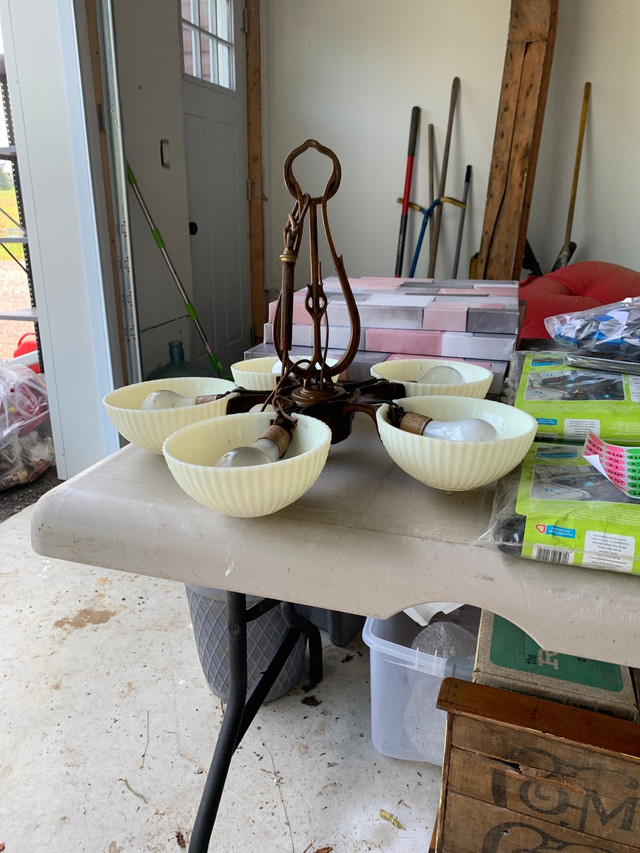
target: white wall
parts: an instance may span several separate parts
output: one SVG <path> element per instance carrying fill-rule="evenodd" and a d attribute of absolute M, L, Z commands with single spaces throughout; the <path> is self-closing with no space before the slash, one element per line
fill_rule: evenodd
<path fill-rule="evenodd" d="M 510 0 L 482 3 L 472 0 L 406 0 L 392 4 L 360 0 L 271 0 L 263 5 L 265 144 L 268 285 L 277 285 L 283 225 L 292 202 L 282 183 L 282 164 L 289 151 L 310 136 L 334 149 L 342 164 L 344 182 L 329 208 L 333 236 L 350 275 L 393 275 L 401 210 L 395 199 L 403 193 L 411 107 L 423 108 L 412 199 L 425 206 L 428 199 L 427 124 L 435 124 L 437 167 L 442 157 L 452 81 L 456 75 L 461 81 L 446 187 L 447 195 L 460 196 L 467 162 L 474 169 L 458 277 L 467 275 L 470 257 L 479 247 L 509 18 Z M 572 238 L 579 246 L 573 260 L 600 259 L 640 269 L 636 220 L 640 183 L 636 154 L 640 140 L 640 112 L 634 106 L 640 76 L 639 37 L 640 4 L 635 0 L 561 0 L 558 33 L 528 237 L 545 273 L 549 271 L 563 243 L 584 82 L 589 78 L 593 87 Z M 450 205 L 444 209 L 436 276 L 450 277 L 459 215 Z M 424 246 L 417 275 L 425 275 L 428 253 Z M 410 240 L 405 255 L 405 275 L 413 248 Z M 307 273 L 300 269 L 297 285 L 306 283 Z M 420 222 L 414 217 L 414 236 Z"/>
<path fill-rule="evenodd" d="M 590 80 L 592 87 L 581 166 L 572 236 L 578 247 L 572 260 L 603 260 L 640 270 L 640 242 L 637 236 L 640 193 L 640 111 L 637 98 L 640 85 L 640 4 L 635 0 L 561 0 L 558 32 L 529 231 L 530 240 L 545 272 L 550 269 L 564 241 L 584 83 Z"/>

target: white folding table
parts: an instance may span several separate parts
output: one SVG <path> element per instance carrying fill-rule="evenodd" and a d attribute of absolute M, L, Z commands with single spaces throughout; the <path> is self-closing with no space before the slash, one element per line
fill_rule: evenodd
<path fill-rule="evenodd" d="M 402 472 L 386 454 L 371 420 L 358 414 L 350 438 L 332 447 L 327 464 L 316 484 L 294 504 L 273 515 L 254 519 L 228 518 L 197 504 L 177 486 L 162 457 L 129 445 L 46 494 L 37 504 L 32 515 L 32 541 L 35 551 L 45 556 L 106 568 L 149 575 L 230 591 L 229 614 L 244 612 L 244 594 L 338 611 L 386 618 L 410 606 L 431 601 L 458 601 L 486 608 L 519 625 L 545 649 L 640 667 L 640 579 L 628 575 L 528 561 L 476 543 L 488 526 L 493 496 L 493 487 L 462 493 L 446 493 L 426 487 Z M 192 844 L 194 850 L 207 850 L 207 839 Z"/>

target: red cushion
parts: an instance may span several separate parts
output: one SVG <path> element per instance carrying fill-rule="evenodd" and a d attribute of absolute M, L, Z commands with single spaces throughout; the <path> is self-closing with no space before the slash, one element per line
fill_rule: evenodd
<path fill-rule="evenodd" d="M 574 312 L 620 301 L 627 297 L 640 296 L 640 272 L 610 263 L 593 261 L 586 261 L 573 264 L 540 277 L 531 276 L 519 284 L 519 297 L 526 302 L 526 311 L 521 333 L 522 338 L 550 338 L 544 323 L 544 318 L 567 312 Z"/>

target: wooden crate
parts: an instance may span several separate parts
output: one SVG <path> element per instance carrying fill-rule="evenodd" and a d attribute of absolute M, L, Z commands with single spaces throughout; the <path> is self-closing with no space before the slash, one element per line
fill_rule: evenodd
<path fill-rule="evenodd" d="M 436 829 L 435 853 L 541 853 L 558 849 L 570 853 L 632 853 L 640 850 L 640 726 L 634 723 L 562 705 L 539 698 L 454 679 L 444 679 L 437 705 L 448 713 L 440 809 Z"/>

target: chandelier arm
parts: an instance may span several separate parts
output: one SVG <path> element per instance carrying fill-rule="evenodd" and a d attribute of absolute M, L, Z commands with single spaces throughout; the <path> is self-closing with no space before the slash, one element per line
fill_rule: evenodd
<path fill-rule="evenodd" d="M 302 199 L 306 198 L 310 213 L 311 279 L 305 304 L 313 325 L 313 363 L 305 370 L 297 368 L 294 373 L 308 385 L 319 381 L 319 387 L 332 387 L 332 377 L 340 375 L 353 361 L 358 350 L 360 337 L 360 325 L 358 312 L 341 256 L 337 255 L 328 222 L 327 202 L 338 190 L 341 179 L 341 168 L 338 158 L 332 150 L 314 140 L 309 139 L 290 153 L 284 163 L 284 181 L 290 193 L 296 200 L 298 209 L 302 204 Z M 322 283 L 318 254 L 317 207 L 321 207 L 322 222 L 328 246 L 346 302 L 350 323 L 350 337 L 346 351 L 336 364 L 330 368 L 326 363 L 329 340 L 329 324 L 326 318 L 327 301 Z M 304 194 L 293 172 L 293 161 L 309 149 L 314 149 L 331 161 L 333 168 L 322 195 L 318 197 L 311 197 Z M 285 350 L 284 344 L 291 344 L 291 335 L 285 334 L 293 309 L 288 302 L 293 300 L 292 273 L 293 260 L 288 251 L 281 257 L 286 270 L 283 274 L 283 291 L 280 342 L 280 350 Z M 321 333 L 323 319 L 326 326 L 326 338 L 323 351 Z"/>
<path fill-rule="evenodd" d="M 351 365 L 359 349 L 361 332 L 360 319 L 356 301 L 345 269 L 342 256 L 337 255 L 328 220 L 327 205 L 327 198 L 325 194 L 322 201 L 322 215 L 324 231 L 329 249 L 346 303 L 350 324 L 350 336 L 348 345 L 342 357 L 329 371 L 332 376 L 338 376 Z M 328 322 L 327 324 L 327 339 L 329 335 Z"/>
<path fill-rule="evenodd" d="M 310 198 L 308 194 L 300 194 L 284 228 L 284 250 L 280 257 L 282 264 L 282 284 L 276 312 L 274 319 L 274 342 L 279 357 L 284 366 L 290 366 L 289 352 L 292 345 L 293 311 L 295 267 L 299 252 L 302 236 L 304 219 L 310 209 Z"/>

